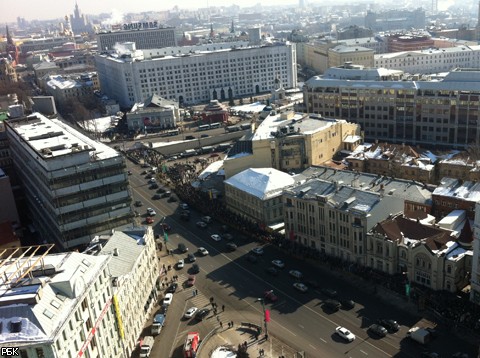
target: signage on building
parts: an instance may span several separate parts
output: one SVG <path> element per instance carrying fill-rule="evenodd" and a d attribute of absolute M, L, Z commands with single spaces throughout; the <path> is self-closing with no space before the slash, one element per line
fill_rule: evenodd
<path fill-rule="evenodd" d="M 149 22 L 140 22 L 125 24 L 123 24 L 123 30 L 130 30 L 147 29 L 158 28 L 158 21 L 151 21 Z"/>
<path fill-rule="evenodd" d="M 123 322 L 121 316 L 119 304 L 118 299 L 116 295 L 114 295 L 113 298 L 113 302 L 115 310 L 115 314 L 117 319 L 117 322 L 121 339 L 123 340 L 124 339 L 124 335 Z"/>
<path fill-rule="evenodd" d="M 94 327 L 90 331 L 88 336 L 77 355 L 77 358 L 78 358 L 82 357 L 88 346 L 93 338 L 100 323 L 103 319 L 106 313 L 111 305 L 112 301 L 112 299 L 110 299 L 106 302 L 105 306 L 99 316 L 95 323 Z"/>

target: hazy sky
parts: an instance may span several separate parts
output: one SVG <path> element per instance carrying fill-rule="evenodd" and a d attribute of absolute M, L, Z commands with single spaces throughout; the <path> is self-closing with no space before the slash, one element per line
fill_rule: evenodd
<path fill-rule="evenodd" d="M 185 9 L 192 8 L 201 8 L 209 6 L 228 6 L 236 3 L 242 7 L 246 6 L 250 6 L 260 2 L 259 0 L 202 0 L 198 1 L 194 0 L 177 0 L 172 2 L 159 0 L 77 0 L 81 13 L 88 14 L 111 13 L 112 11 L 124 13 L 133 12 L 168 10 L 173 8 L 176 4 L 179 8 Z M 26 20 L 63 18 L 65 15 L 73 13 L 75 5 L 75 0 L 0 0 L 0 25 L 9 22 L 15 22 L 18 16 L 25 18 Z M 260 3 L 264 5 L 282 5 L 298 3 L 298 0 L 264 0 Z"/>

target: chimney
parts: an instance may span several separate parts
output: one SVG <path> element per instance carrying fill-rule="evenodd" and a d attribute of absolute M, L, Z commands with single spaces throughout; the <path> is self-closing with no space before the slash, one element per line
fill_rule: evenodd
<path fill-rule="evenodd" d="M 113 251 L 113 256 L 119 256 L 119 249 L 118 248 L 114 248 Z"/>

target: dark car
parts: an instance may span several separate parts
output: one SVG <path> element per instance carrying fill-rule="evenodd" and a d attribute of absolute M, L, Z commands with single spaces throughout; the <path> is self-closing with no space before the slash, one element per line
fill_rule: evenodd
<path fill-rule="evenodd" d="M 189 262 L 194 262 L 196 261 L 196 257 L 191 253 L 190 252 L 187 256 L 188 263 Z"/>
<path fill-rule="evenodd" d="M 340 302 L 342 306 L 343 309 L 353 309 L 355 306 L 355 302 L 353 300 L 349 299 L 341 299 Z"/>
<path fill-rule="evenodd" d="M 191 135 L 188 135 L 184 138 L 187 140 L 191 140 L 195 139 L 195 136 Z"/>
<path fill-rule="evenodd" d="M 336 298 L 337 296 L 338 295 L 336 290 L 329 288 L 322 288 L 321 291 L 323 294 L 331 298 Z"/>
<path fill-rule="evenodd" d="M 438 353 L 431 351 L 424 351 L 421 353 L 421 357 L 424 358 L 440 358 L 440 355 Z"/>
<path fill-rule="evenodd" d="M 158 188 L 156 192 L 160 194 L 164 193 L 165 191 L 166 193 L 166 189 L 162 188 Z"/>
<path fill-rule="evenodd" d="M 274 267 L 268 267 L 266 270 L 266 272 L 274 276 L 277 276 L 278 274 L 278 270 Z"/>
<path fill-rule="evenodd" d="M 166 292 L 169 293 L 175 293 L 178 286 L 178 284 L 177 283 L 173 283 L 167 288 Z"/>
<path fill-rule="evenodd" d="M 200 272 L 199 266 L 197 264 L 193 264 L 190 270 L 191 273 L 196 274 Z"/>
<path fill-rule="evenodd" d="M 388 332 L 386 328 L 378 324 L 372 324 L 368 329 L 368 331 L 380 337 L 384 337 L 386 336 Z"/>
<path fill-rule="evenodd" d="M 247 255 L 246 257 L 247 261 L 251 262 L 252 263 L 257 263 L 258 259 L 253 255 Z"/>
<path fill-rule="evenodd" d="M 177 198 L 173 196 L 170 196 L 167 201 L 168 202 L 176 202 L 177 200 Z"/>
<path fill-rule="evenodd" d="M 152 199 L 157 200 L 161 198 L 161 195 L 159 194 L 154 194 L 154 197 L 153 195 Z"/>
<path fill-rule="evenodd" d="M 181 213 L 180 216 L 181 219 L 187 221 L 190 219 L 190 215 L 187 213 Z"/>
<path fill-rule="evenodd" d="M 181 243 L 179 243 L 178 245 L 178 249 L 181 253 L 185 253 L 189 250 L 188 249 L 185 244 Z"/>
<path fill-rule="evenodd" d="M 152 184 L 151 184 L 149 188 L 152 189 L 158 189 L 159 188 L 158 184 L 154 183 Z"/>
<path fill-rule="evenodd" d="M 163 197 L 170 197 L 171 196 L 171 192 L 169 191 L 167 191 L 163 193 L 162 196 Z"/>
<path fill-rule="evenodd" d="M 201 321 L 206 318 L 209 314 L 210 313 L 210 309 L 206 308 L 202 308 L 196 313 L 195 318 L 196 320 Z"/>
<path fill-rule="evenodd" d="M 231 252 L 236 250 L 237 249 L 237 245 L 233 243 L 227 243 L 226 246 L 226 250 Z"/>
<path fill-rule="evenodd" d="M 335 311 L 335 312 L 339 310 L 341 306 L 341 304 L 339 301 L 332 299 L 328 299 L 323 302 L 325 308 L 331 311 Z"/>
<path fill-rule="evenodd" d="M 398 323 L 394 320 L 388 319 L 379 319 L 377 323 L 382 326 L 386 328 L 388 331 L 392 332 L 396 332 L 398 331 L 400 327 Z"/>
<path fill-rule="evenodd" d="M 134 205 L 137 207 L 139 207 L 143 206 L 143 203 L 140 201 L 135 201 Z"/>

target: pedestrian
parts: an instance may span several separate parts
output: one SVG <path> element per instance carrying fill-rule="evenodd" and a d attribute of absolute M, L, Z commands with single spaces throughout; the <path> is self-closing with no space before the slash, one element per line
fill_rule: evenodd
<path fill-rule="evenodd" d="M 195 297 L 195 291 L 192 291 L 192 297 Z"/>
<path fill-rule="evenodd" d="M 220 320 L 219 324 L 220 322 L 220 327 L 223 328 L 223 324 Z"/>
<path fill-rule="evenodd" d="M 222 312 L 226 311 L 225 310 L 225 305 L 222 305 Z"/>
<path fill-rule="evenodd" d="M 220 321 L 220 319 L 218 315 L 216 318 L 219 323 Z"/>
<path fill-rule="evenodd" d="M 232 320 L 231 322 L 231 326 L 233 329 L 234 325 L 234 322 Z"/>

